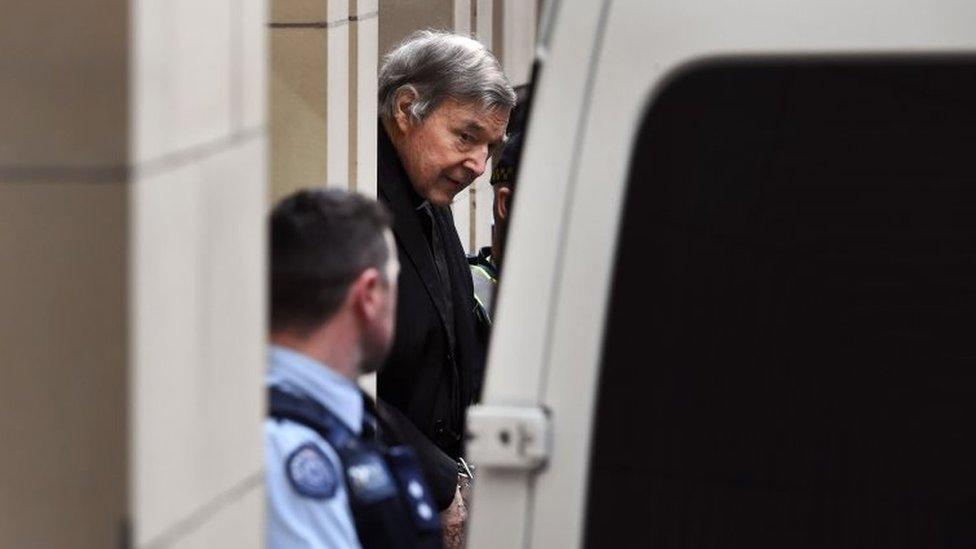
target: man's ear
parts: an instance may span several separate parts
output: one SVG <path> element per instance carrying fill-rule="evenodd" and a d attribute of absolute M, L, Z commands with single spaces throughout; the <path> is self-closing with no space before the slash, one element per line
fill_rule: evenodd
<path fill-rule="evenodd" d="M 409 84 L 401 87 L 397 90 L 394 98 L 395 118 L 398 127 L 401 133 L 406 133 L 413 123 L 412 106 L 419 96 L 415 88 Z"/>
<path fill-rule="evenodd" d="M 501 220 L 507 220 L 511 195 L 511 188 L 507 186 L 500 186 L 496 194 L 495 205 L 498 217 Z"/>
<path fill-rule="evenodd" d="M 350 297 L 354 310 L 365 318 L 370 319 L 374 318 L 379 314 L 381 304 L 382 276 L 376 268 L 368 268 L 361 273 L 352 283 L 350 289 Z"/>

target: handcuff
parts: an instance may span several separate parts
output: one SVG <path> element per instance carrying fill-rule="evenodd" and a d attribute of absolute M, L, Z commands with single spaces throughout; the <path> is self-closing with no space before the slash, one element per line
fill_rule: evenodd
<path fill-rule="evenodd" d="M 474 466 L 468 464 L 461 456 L 457 460 L 458 486 L 461 488 L 462 492 L 469 489 L 474 479 Z"/>

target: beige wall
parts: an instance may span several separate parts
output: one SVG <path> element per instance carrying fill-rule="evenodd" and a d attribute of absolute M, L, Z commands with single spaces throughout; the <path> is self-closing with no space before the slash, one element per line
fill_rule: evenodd
<path fill-rule="evenodd" d="M 0 21 L 0 120 L 5 138 L 0 146 L 0 360 L 5 376 L 0 386 L 0 439 L 6 442 L 0 460 L 0 547 L 121 547 L 125 539 L 134 547 L 256 547 L 263 544 L 260 423 L 263 411 L 265 150 L 265 3 L 261 0 L 97 0 L 82 4 L 21 3 L 8 7 Z"/>
<path fill-rule="evenodd" d="M 280 196 L 295 186 L 328 184 L 375 194 L 375 79 L 379 55 L 415 28 L 440 27 L 492 36 L 491 20 L 483 17 L 491 0 L 412 2 L 273 0 L 272 28 L 264 0 L 95 0 L 84 4 L 17 3 L 0 17 L 0 127 L 5 132 L 0 151 L 0 359 L 5 375 L 0 398 L 6 405 L 0 427 L 0 547 L 119 547 L 127 529 L 133 547 L 254 547 L 263 543 L 260 422 L 264 412 L 262 379 L 265 329 L 265 217 L 269 195 Z M 454 207 L 464 243 L 483 242 L 488 230 L 478 213 L 486 202 L 461 196 Z M 271 45 L 271 124 L 267 127 L 266 60 Z M 272 187 L 266 185 L 268 128 L 272 144 Z"/>
<path fill-rule="evenodd" d="M 381 57 L 415 30 L 430 28 L 444 30 L 451 30 L 455 28 L 454 20 L 455 0 L 380 0 L 379 35 L 379 47 L 378 52 Z"/>
<path fill-rule="evenodd" d="M 299 188 L 314 186 L 326 186 L 375 193 L 375 121 L 375 104 L 361 100 L 375 94 L 375 55 L 377 31 L 377 5 L 375 0 L 331 0 L 327 2 L 296 2 L 292 0 L 272 0 L 271 39 L 271 150 L 272 197 L 276 200 Z"/>
<path fill-rule="evenodd" d="M 127 187 L 125 183 L 127 140 L 127 4 L 125 0 L 97 0 L 83 6 L 24 1 L 5 6 L 0 26 L 0 125 L 3 135 L 0 145 L 0 366 L 4 375 L 0 387 L 0 435 L 4 448 L 0 455 L 0 547 L 119 547 L 127 514 L 127 320 Z"/>
<path fill-rule="evenodd" d="M 127 512 L 126 423 L 127 419 L 126 230 L 127 187 L 120 182 L 40 181 L 6 181 L 0 182 L 0 362 L 3 372 L 0 395 L 5 410 L 0 416 L 0 437 L 5 443 L 0 458 L 0 547 L 118 547 Z"/>
<path fill-rule="evenodd" d="M 263 0 L 132 0 L 131 142 L 129 300 L 131 396 L 130 493 L 135 547 L 203 547 L 215 539 L 226 539 L 220 546 L 257 547 L 263 544 L 261 422 L 264 412 L 263 373 L 265 328 L 266 103 L 265 84 L 267 7 Z"/>

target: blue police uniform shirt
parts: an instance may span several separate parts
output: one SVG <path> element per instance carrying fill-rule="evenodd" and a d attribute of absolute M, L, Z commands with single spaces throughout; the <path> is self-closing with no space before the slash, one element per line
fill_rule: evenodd
<path fill-rule="evenodd" d="M 311 429 L 296 422 L 267 418 L 264 425 L 265 469 L 267 508 L 267 548 L 360 548 L 348 499 L 341 460 L 328 442 Z M 269 369 L 266 376 L 266 385 L 312 399 L 326 407 L 357 435 L 362 431 L 364 397 L 355 383 L 305 355 L 279 346 L 272 346 L 269 351 Z"/>

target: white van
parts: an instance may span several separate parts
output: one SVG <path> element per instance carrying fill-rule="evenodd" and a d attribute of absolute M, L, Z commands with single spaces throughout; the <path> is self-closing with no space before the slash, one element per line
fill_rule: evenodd
<path fill-rule="evenodd" d="M 472 513 L 471 548 L 668 547 L 976 547 L 976 232 L 976 3 L 972 0 L 743 0 L 729 1 L 579 0 L 550 4 L 540 41 L 537 78 L 500 293 L 483 403 L 471 410 L 469 454 L 479 468 Z"/>

